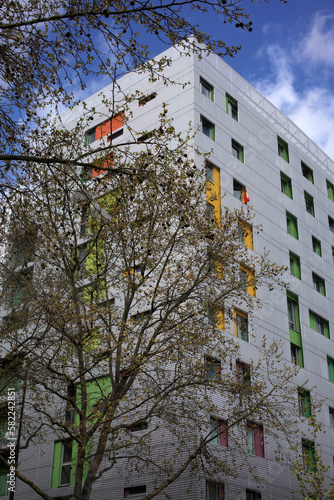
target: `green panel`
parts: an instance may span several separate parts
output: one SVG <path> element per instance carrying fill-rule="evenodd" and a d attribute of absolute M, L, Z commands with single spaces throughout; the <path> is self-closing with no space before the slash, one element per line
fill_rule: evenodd
<path fill-rule="evenodd" d="M 284 191 L 282 188 L 282 192 L 291 199 L 293 198 L 292 193 L 292 184 L 291 179 L 287 176 L 285 174 L 281 173 L 281 183 L 283 180 L 284 186 Z"/>
<path fill-rule="evenodd" d="M 291 252 L 290 253 L 290 270 L 292 275 L 299 279 L 301 279 L 301 273 L 300 260 L 299 256 L 296 255 Z"/>
<path fill-rule="evenodd" d="M 320 293 L 324 296 L 326 296 L 325 286 L 325 282 L 322 278 L 321 280 L 320 283 Z"/>
<path fill-rule="evenodd" d="M 317 331 L 316 317 L 315 313 L 314 313 L 311 311 L 309 311 L 310 325 L 310 327 L 316 331 Z"/>
<path fill-rule="evenodd" d="M 300 404 L 301 415 L 307 418 L 310 418 L 312 414 L 311 407 L 311 400 L 310 391 L 299 389 L 298 392 L 298 396 Z"/>
<path fill-rule="evenodd" d="M 211 138 L 214 142 L 215 140 L 215 127 L 216 126 L 212 125 L 211 132 Z"/>
<path fill-rule="evenodd" d="M 288 145 L 284 140 L 279 137 L 278 138 L 278 148 L 280 156 L 286 161 L 289 162 L 289 158 Z"/>
<path fill-rule="evenodd" d="M 241 145 L 240 149 L 240 153 L 239 158 L 241 162 L 244 162 L 244 149 Z"/>
<path fill-rule="evenodd" d="M 329 380 L 334 383 L 334 359 L 327 356 L 328 367 L 329 373 Z"/>
<path fill-rule="evenodd" d="M 301 348 L 302 346 L 302 342 L 301 335 L 300 333 L 290 329 L 289 331 L 290 333 L 290 341 L 295 345 L 296 345 Z"/>
<path fill-rule="evenodd" d="M 70 482 L 70 486 L 73 486 L 75 483 L 76 473 L 76 469 L 78 450 L 78 443 L 74 440 L 72 447 L 72 462 L 71 471 Z M 88 473 L 90 463 L 92 446 L 92 438 L 88 443 L 86 447 L 85 454 L 86 458 L 84 463 L 83 472 L 83 476 L 82 483 L 84 483 Z"/>
<path fill-rule="evenodd" d="M 59 441 L 54 443 L 53 463 L 52 467 L 51 486 L 52 489 L 58 487 L 60 482 L 60 475 L 62 459 L 62 451 L 63 447 L 61 441 Z"/>
<path fill-rule="evenodd" d="M 297 239 L 298 239 L 298 229 L 297 218 L 295 217 L 291 214 L 287 212 L 286 211 L 287 222 L 287 226 L 288 232 L 289 234 Z"/>
<path fill-rule="evenodd" d="M 329 323 L 329 322 L 324 320 L 324 335 L 326 338 L 330 338 Z"/>

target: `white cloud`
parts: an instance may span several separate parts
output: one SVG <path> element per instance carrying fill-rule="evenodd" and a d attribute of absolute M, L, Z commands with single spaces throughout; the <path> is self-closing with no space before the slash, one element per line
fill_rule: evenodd
<path fill-rule="evenodd" d="M 310 78 L 308 73 L 312 67 L 322 61 L 327 65 L 327 71 L 334 62 L 334 33 L 329 32 L 329 25 L 334 27 L 334 16 L 316 15 L 313 24 L 303 40 L 303 46 L 300 41 L 294 47 L 290 45 L 289 52 L 278 45 L 272 45 L 261 50 L 261 57 L 269 60 L 272 69 L 265 78 L 254 82 L 254 86 L 269 100 L 291 119 L 302 130 L 334 160 L 334 92 L 326 84 L 326 80 L 322 80 L 319 72 L 314 72 L 315 78 Z M 299 49 L 303 47 L 303 52 Z"/>
<path fill-rule="evenodd" d="M 319 64 L 331 67 L 334 67 L 334 14 L 325 14 L 317 13 L 313 21 L 313 24 L 309 32 L 305 34 L 301 41 L 298 44 L 294 51 L 294 56 L 298 61 L 307 63 L 308 64 L 319 65 Z"/>

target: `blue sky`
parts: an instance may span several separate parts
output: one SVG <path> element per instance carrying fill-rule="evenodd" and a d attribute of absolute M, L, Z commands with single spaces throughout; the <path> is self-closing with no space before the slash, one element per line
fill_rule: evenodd
<path fill-rule="evenodd" d="M 244 9 L 251 14 L 253 31 L 249 33 L 223 23 L 218 16 L 200 20 L 202 29 L 222 38 L 227 44 L 242 45 L 242 48 L 234 58 L 227 58 L 224 60 L 287 115 L 334 160 L 334 0 L 289 0 L 285 3 L 279 0 L 270 0 L 266 3 L 262 1 L 252 3 L 248 0 L 243 0 Z"/>

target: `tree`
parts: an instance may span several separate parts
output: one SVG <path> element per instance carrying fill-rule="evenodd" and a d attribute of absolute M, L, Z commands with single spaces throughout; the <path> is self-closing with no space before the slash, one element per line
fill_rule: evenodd
<path fill-rule="evenodd" d="M 290 382 L 296 371 L 281 362 L 280 346 L 258 345 L 258 358 L 249 367 L 241 363 L 238 345 L 224 330 L 234 327 L 235 307 L 248 308 L 250 326 L 252 309 L 259 301 L 249 291 L 263 285 L 281 283 L 279 276 L 282 270 L 269 262 L 266 257 L 254 257 L 240 241 L 240 229 L 251 223 L 248 213 L 225 211 L 220 221 L 205 210 L 203 171 L 195 165 L 188 145 L 190 138 L 175 132 L 163 112 L 160 126 L 147 143 L 137 145 L 136 150 L 114 151 L 113 164 L 125 163 L 132 175 L 110 176 L 108 170 L 83 184 L 78 182 L 77 170 L 69 165 L 49 165 L 47 169 L 31 168 L 31 182 L 7 197 L 8 210 L 3 213 L 3 239 L 11 248 L 1 267 L 5 299 L 10 313 L 2 330 L 7 363 L 3 369 L 7 386 L 9 373 L 18 376 L 10 360 L 18 359 L 26 393 L 21 443 L 23 448 L 55 439 L 55 460 L 64 446 L 73 463 L 62 468 L 63 479 L 52 475 L 52 487 L 58 486 L 60 480 L 74 485 L 73 499 L 89 499 L 94 482 L 111 470 L 128 476 L 148 470 L 154 479 L 153 490 L 144 495 L 145 499 L 154 498 L 187 470 L 197 478 L 203 468 L 210 479 L 235 474 L 233 461 L 241 454 L 247 464 L 250 451 L 245 446 L 247 433 L 264 432 L 280 439 L 283 427 L 290 441 L 297 428 Z M 210 443 L 226 432 L 234 450 L 229 460 L 218 456 Z M 19 464 L 16 475 L 31 486 L 42 498 L 50 499 L 49 495 L 21 472 Z M 162 455 L 156 440 L 158 435 L 175 452 Z M 235 327 L 251 337 L 247 323 L 236 321 Z M 229 411 L 223 414 L 217 396 L 226 400 Z M 246 282 L 240 279 L 240 268 L 255 271 L 248 273 Z M 214 202 L 215 194 L 208 191 L 208 197 Z M 169 131 L 161 136 L 160 128 Z"/>

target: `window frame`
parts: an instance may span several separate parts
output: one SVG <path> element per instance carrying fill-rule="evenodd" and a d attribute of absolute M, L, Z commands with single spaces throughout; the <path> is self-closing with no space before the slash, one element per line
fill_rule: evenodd
<path fill-rule="evenodd" d="M 230 115 L 234 120 L 238 122 L 238 101 L 231 96 L 230 94 L 226 93 L 226 113 Z"/>
<path fill-rule="evenodd" d="M 242 393 L 243 394 L 249 394 L 251 389 L 251 370 L 250 365 L 244 362 L 237 360 L 236 363 L 236 379 L 238 387 L 238 392 Z"/>
<path fill-rule="evenodd" d="M 201 121 L 201 130 L 204 135 L 214 141 L 215 141 L 215 124 L 202 115 L 201 115 L 200 119 Z"/>
<path fill-rule="evenodd" d="M 210 417 L 210 434 L 214 434 L 214 433 L 218 434 L 209 442 L 215 444 L 216 444 L 220 446 L 228 447 L 228 438 L 227 425 L 225 421 L 216 417 Z"/>
<path fill-rule="evenodd" d="M 301 270 L 300 257 L 292 252 L 290 250 L 289 252 L 290 272 L 290 274 L 297 278 L 301 280 Z"/>
<path fill-rule="evenodd" d="M 281 188 L 281 192 L 291 199 L 293 199 L 292 188 L 292 179 L 282 172 L 280 172 Z"/>
<path fill-rule="evenodd" d="M 312 276 L 313 286 L 314 290 L 315 290 L 322 295 L 326 297 L 326 293 L 325 280 L 320 276 L 313 272 L 312 271 Z"/>
<path fill-rule="evenodd" d="M 207 381 L 213 382 L 217 382 L 221 380 L 221 360 L 218 359 L 211 356 L 205 356 L 204 359 L 205 376 Z"/>
<path fill-rule="evenodd" d="M 304 192 L 305 206 L 306 212 L 315 217 L 314 199 L 313 198 L 310 194 L 305 191 Z"/>
<path fill-rule="evenodd" d="M 315 449 L 315 445 L 314 441 L 311 441 L 306 439 L 302 439 L 302 453 L 304 468 L 306 470 L 309 472 L 313 472 L 315 470 L 316 464 Z M 306 456 L 308 456 L 307 460 Z"/>
<path fill-rule="evenodd" d="M 206 481 L 206 500 L 224 500 L 224 485 L 221 483 L 217 483 L 210 481 Z"/>
<path fill-rule="evenodd" d="M 288 143 L 281 138 L 282 137 L 277 136 L 278 151 L 278 155 L 288 163 L 289 163 L 289 150 Z"/>
<path fill-rule="evenodd" d="M 253 422 L 247 421 L 247 451 L 249 455 L 258 457 L 265 458 L 264 439 L 263 426 L 259 424 Z"/>
<path fill-rule="evenodd" d="M 124 488 L 124 498 L 140 495 L 145 494 L 147 489 L 146 485 L 136 485 L 138 486 L 133 486 Z M 142 491 L 137 491 L 140 490 Z"/>
<path fill-rule="evenodd" d="M 298 240 L 299 239 L 298 230 L 298 222 L 297 217 L 290 213 L 291 212 L 286 211 L 286 219 L 287 229 L 287 233 Z"/>
<path fill-rule="evenodd" d="M 334 184 L 327 179 L 326 178 L 327 195 L 330 200 L 334 202 Z"/>
<path fill-rule="evenodd" d="M 238 309 L 234 309 L 234 319 L 235 337 L 245 341 L 245 342 L 249 342 L 248 314 Z M 245 327 L 246 326 L 245 330 L 243 327 Z"/>
<path fill-rule="evenodd" d="M 310 182 L 314 185 L 314 181 L 313 170 L 307 165 L 302 161 L 301 162 L 301 168 L 303 177 L 304 177 Z"/>
<path fill-rule="evenodd" d="M 237 159 L 243 163 L 244 163 L 244 147 L 234 139 L 232 137 L 231 142 L 231 146 L 232 156 Z"/>
<path fill-rule="evenodd" d="M 298 400 L 299 416 L 307 418 L 310 418 L 312 415 L 312 408 L 311 395 L 310 391 L 305 389 L 302 387 L 298 387 Z"/>
<path fill-rule="evenodd" d="M 208 81 L 201 77 L 200 78 L 200 88 L 201 94 L 211 101 L 214 102 L 214 86 L 208 82 Z M 205 92 L 203 91 L 204 89 L 205 91 Z"/>

